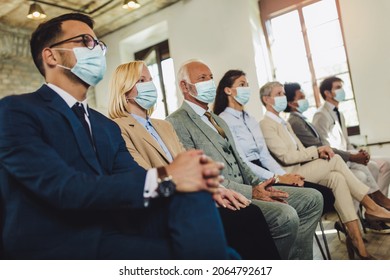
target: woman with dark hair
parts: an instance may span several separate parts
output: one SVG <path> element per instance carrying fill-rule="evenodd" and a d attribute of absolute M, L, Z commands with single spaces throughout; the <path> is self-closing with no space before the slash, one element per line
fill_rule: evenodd
<path fill-rule="evenodd" d="M 229 70 L 224 75 L 218 84 L 216 97 L 214 105 L 214 113 L 218 114 L 228 125 L 234 137 L 237 149 L 241 157 L 245 162 L 260 179 L 265 180 L 275 176 L 277 183 L 285 185 L 310 187 L 320 191 L 324 199 L 324 206 L 323 213 L 333 210 L 334 197 L 332 191 L 324 186 L 310 182 L 304 181 L 304 177 L 298 174 L 286 173 L 283 169 L 270 154 L 267 147 L 258 122 L 244 110 L 244 106 L 249 100 L 251 92 L 244 72 L 240 70 Z"/>

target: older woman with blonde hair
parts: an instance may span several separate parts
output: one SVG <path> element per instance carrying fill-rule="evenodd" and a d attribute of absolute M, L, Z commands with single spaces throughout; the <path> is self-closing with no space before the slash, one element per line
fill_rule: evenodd
<path fill-rule="evenodd" d="M 157 100 L 157 91 L 154 85 L 149 71 L 145 63 L 141 61 L 134 61 L 118 66 L 112 78 L 110 94 L 109 115 L 120 127 L 127 148 L 138 164 L 147 169 L 167 165 L 181 152 L 185 151 L 172 126 L 168 121 L 150 118 L 150 112 Z M 239 193 L 220 187 L 220 194 L 214 194 L 213 198 L 218 205 L 228 243 L 232 247 L 245 259 L 279 259 L 280 257 L 269 231 L 268 226 L 260 209 L 251 205 L 249 201 Z"/>

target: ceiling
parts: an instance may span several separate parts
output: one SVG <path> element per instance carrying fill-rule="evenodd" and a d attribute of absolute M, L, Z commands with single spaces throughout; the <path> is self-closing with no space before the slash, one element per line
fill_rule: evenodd
<path fill-rule="evenodd" d="M 44 11 L 47 16 L 44 20 L 32 20 L 27 18 L 29 7 L 32 1 L 22 0 L 0 0 L 0 23 L 13 28 L 24 29 L 28 31 L 34 30 L 40 22 L 47 20 L 62 14 L 71 12 L 73 10 L 85 13 L 92 17 L 95 21 L 95 26 L 94 30 L 98 37 L 102 37 L 130 24 L 146 16 L 154 13 L 181 0 L 138 0 L 141 7 L 135 10 L 131 11 L 122 8 L 123 0 L 51 0 L 37 1 Z M 58 5 L 57 6 L 49 5 L 50 4 Z"/>

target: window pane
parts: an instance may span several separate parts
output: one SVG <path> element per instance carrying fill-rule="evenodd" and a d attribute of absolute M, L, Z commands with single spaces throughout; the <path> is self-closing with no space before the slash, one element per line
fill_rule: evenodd
<path fill-rule="evenodd" d="M 308 38 L 310 46 L 311 53 L 318 53 L 332 49 L 338 47 L 343 46 L 343 40 L 339 22 L 340 21 L 336 20 L 322 25 L 315 28 L 307 29 Z"/>
<path fill-rule="evenodd" d="M 302 9 L 304 14 L 305 22 L 307 28 L 311 28 L 322 24 L 327 22 L 338 18 L 337 10 L 336 8 L 335 1 L 333 0 L 324 0 L 307 6 Z"/>
<path fill-rule="evenodd" d="M 167 98 L 166 102 L 168 106 L 168 114 L 169 114 L 175 111 L 178 107 L 177 93 L 176 91 L 177 89 L 176 84 L 174 66 L 172 57 L 168 59 L 164 60 L 163 59 L 162 64 L 163 80 L 165 88 L 166 98 Z"/>
<path fill-rule="evenodd" d="M 347 59 L 345 53 L 344 47 L 340 47 L 338 48 L 332 49 L 322 53 L 318 54 L 313 54 L 312 58 L 313 60 L 313 64 L 316 75 L 319 78 L 323 78 L 327 76 L 333 75 L 337 73 L 348 72 L 348 66 L 346 61 Z"/>
<path fill-rule="evenodd" d="M 156 63 L 147 66 L 151 74 L 153 81 L 153 82 L 157 89 L 158 98 L 152 114 L 153 118 L 164 119 L 165 117 L 165 111 L 163 101 L 162 103 L 163 97 L 160 82 L 160 77 L 158 71 L 158 67 Z"/>
<path fill-rule="evenodd" d="M 350 100 L 339 103 L 339 107 L 340 111 L 343 113 L 345 118 L 346 124 L 347 127 L 360 125 L 359 124 L 358 118 L 357 113 L 357 112 L 354 100 Z"/>
<path fill-rule="evenodd" d="M 282 82 L 289 81 L 294 81 L 301 82 L 310 79 L 310 74 L 308 65 L 306 55 L 299 17 L 297 11 L 294 11 L 277 17 L 271 20 L 271 24 L 273 40 L 271 43 L 271 49 L 275 70 L 276 79 Z"/>

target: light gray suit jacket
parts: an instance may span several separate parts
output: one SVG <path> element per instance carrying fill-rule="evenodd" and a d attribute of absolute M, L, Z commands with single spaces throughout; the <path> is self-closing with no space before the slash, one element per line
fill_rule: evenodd
<path fill-rule="evenodd" d="M 333 111 L 330 104 L 326 101 L 317 111 L 314 115 L 312 122 L 321 138 L 323 143 L 339 150 L 347 151 L 354 149 L 349 141 L 344 115 L 340 112 L 341 126 L 338 120 L 336 112 Z"/>
<path fill-rule="evenodd" d="M 226 140 L 206 124 L 194 110 L 184 101 L 182 106 L 176 111 L 166 118 L 174 127 L 180 140 L 186 149 L 199 149 L 203 150 L 205 154 L 217 161 L 225 163 L 225 167 L 221 174 L 226 178 L 222 184 L 227 188 L 232 189 L 242 194 L 249 199 L 252 198 L 252 187 L 260 183 L 260 180 L 241 159 L 236 149 L 233 137 L 226 123 L 219 117 L 212 113 L 212 115 L 217 123 L 224 131 L 228 140 Z M 243 184 L 236 182 L 234 177 L 236 168 L 238 167 L 244 182 Z M 231 160 L 231 152 L 236 159 L 237 167 Z"/>
<path fill-rule="evenodd" d="M 322 140 L 320 135 L 314 125 L 310 125 L 303 117 L 293 112 L 291 112 L 288 120 L 294 132 L 299 139 L 305 147 L 315 146 L 319 147 L 320 146 L 327 145 Z M 334 152 L 342 157 L 344 161 L 349 161 L 349 152 L 333 148 Z"/>

